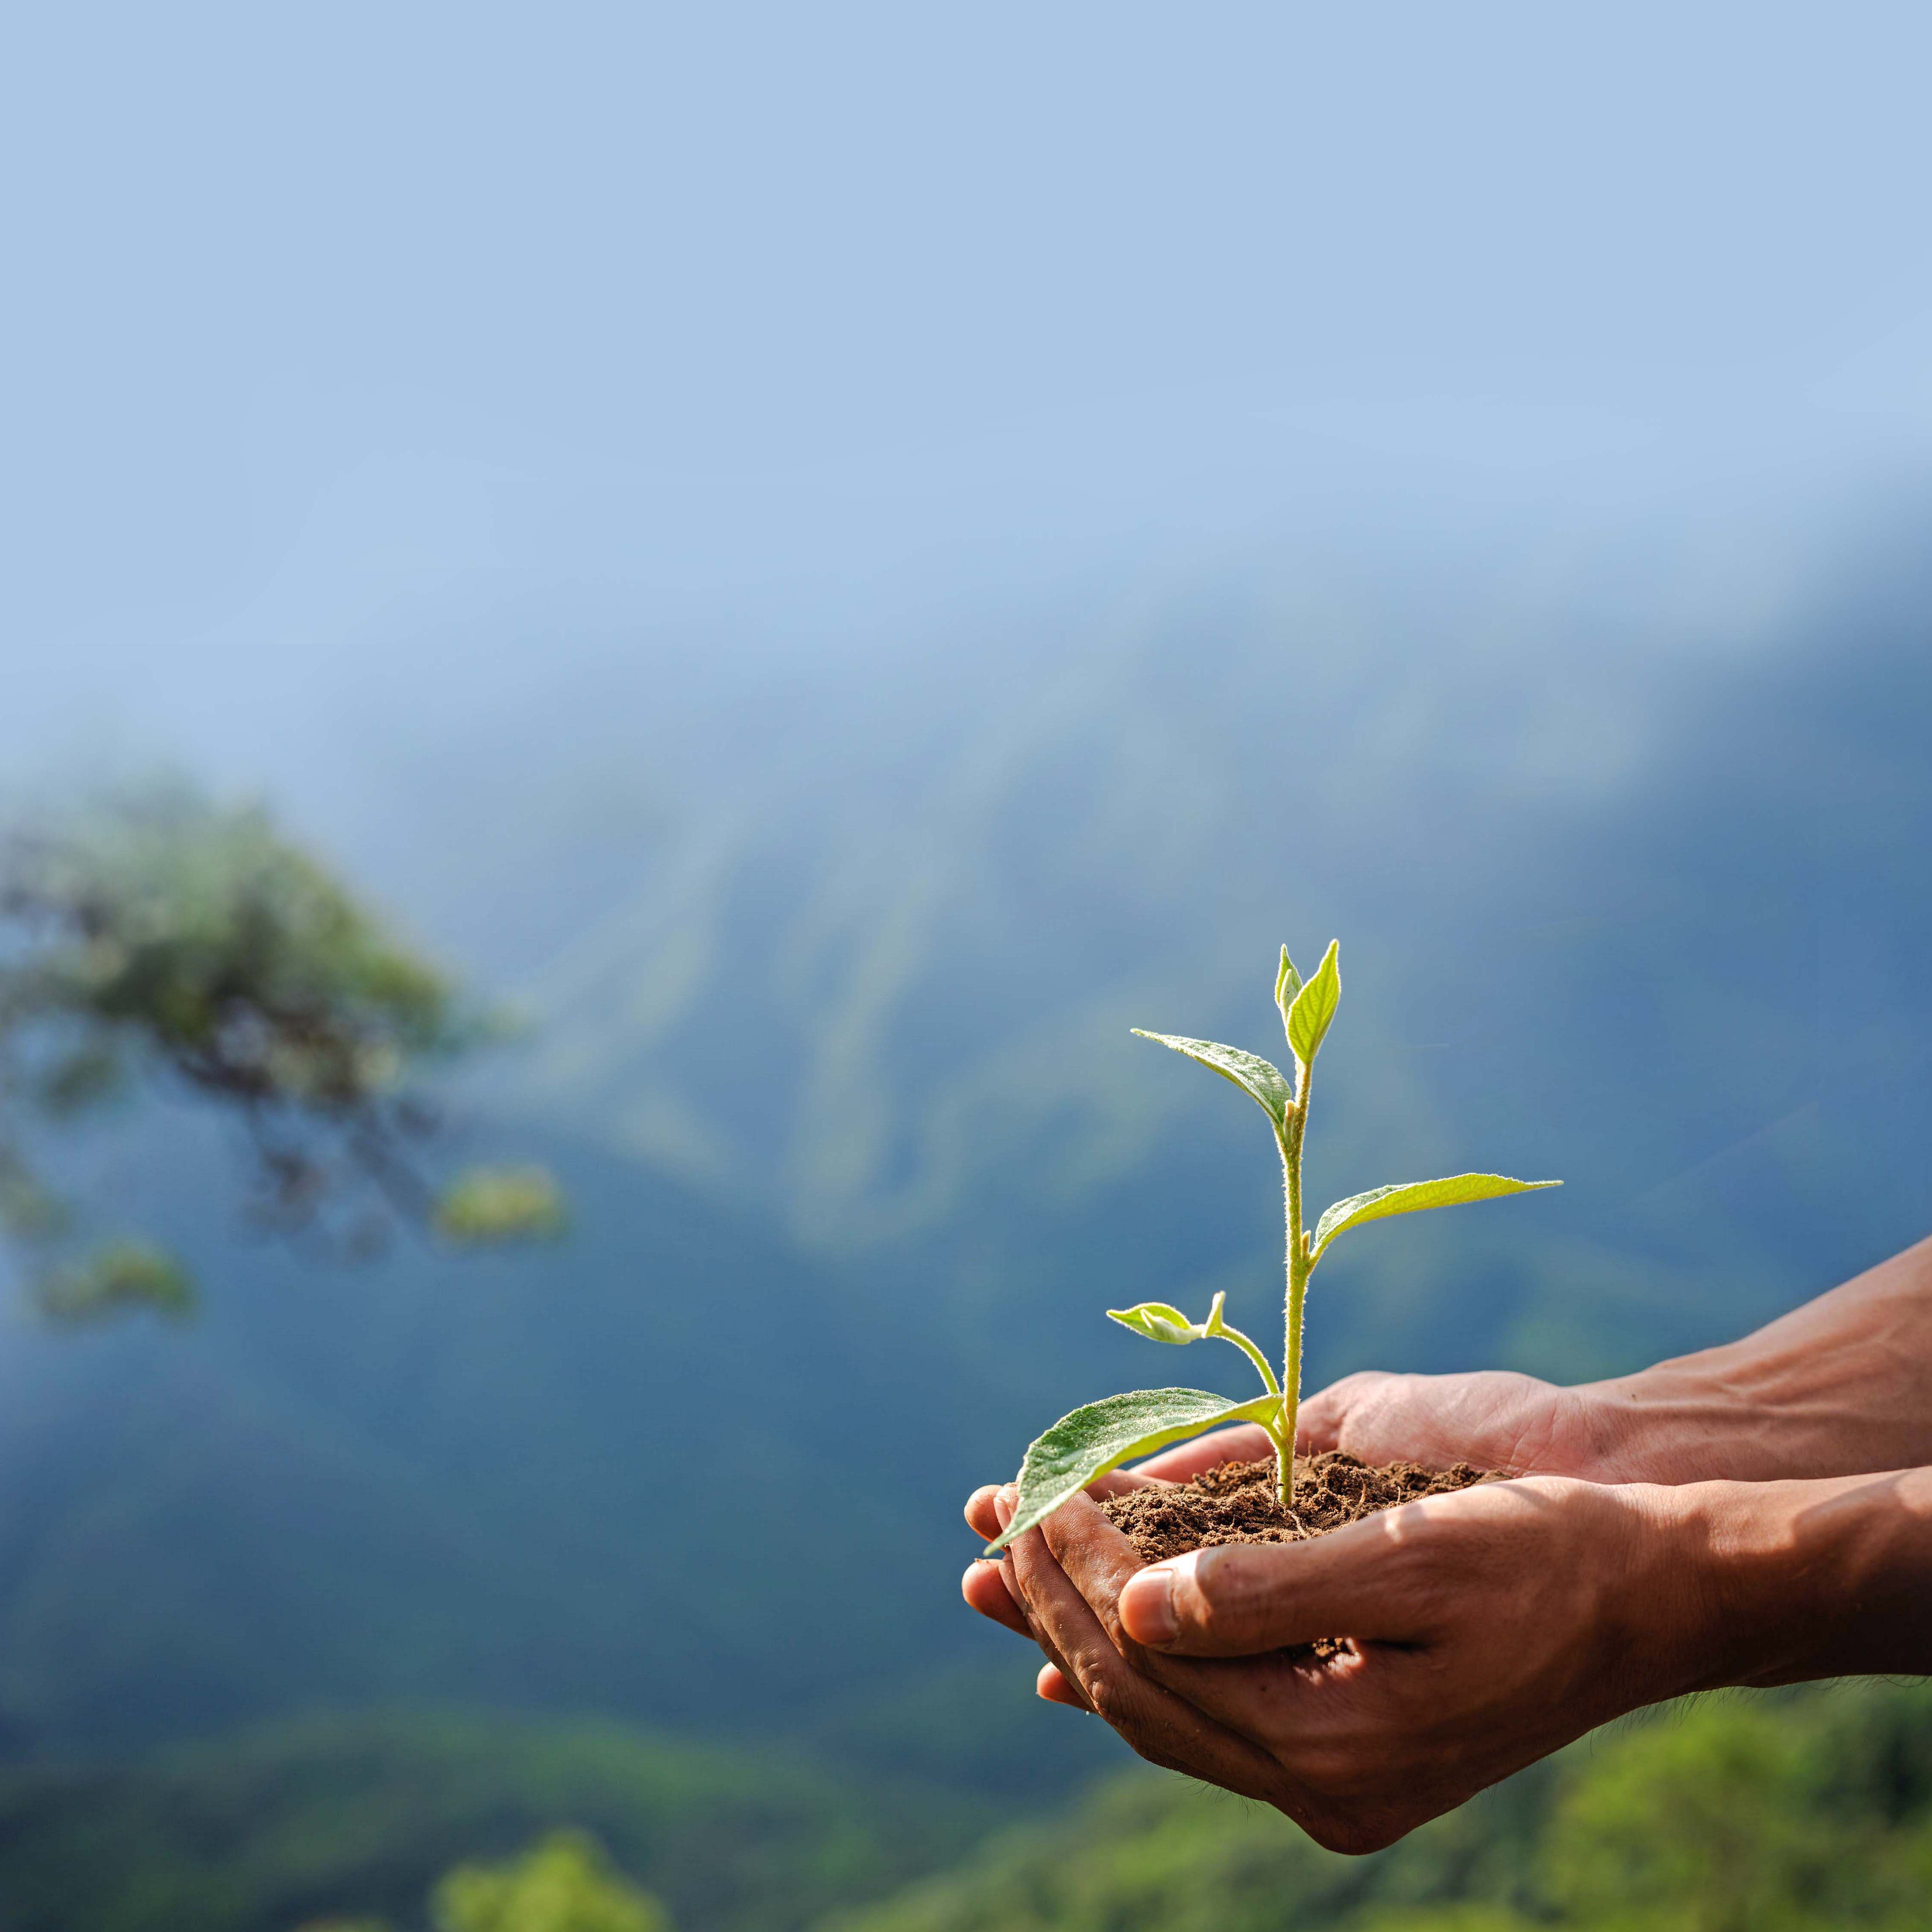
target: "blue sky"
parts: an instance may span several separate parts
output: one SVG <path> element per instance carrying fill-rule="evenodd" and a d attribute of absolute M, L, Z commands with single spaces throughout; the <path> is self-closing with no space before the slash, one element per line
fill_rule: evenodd
<path fill-rule="evenodd" d="M 1932 436 L 1932 253 L 1923 246 L 1932 20 L 1914 7 L 1152 6 L 722 5 L 41 8 L 14 22 L 0 66 L 0 178 L 10 296 L 3 310 L 4 634 L 20 677 L 10 746 L 82 729 L 91 709 L 132 717 L 201 756 L 224 730 L 238 665 L 268 703 L 348 673 L 374 614 L 461 586 L 597 586 L 637 619 L 786 608 L 822 593 L 848 616 L 941 584 L 986 586 L 1328 524 L 1372 545 L 1466 514 L 1622 513 L 1634 500 L 1695 511 L 1918 464 Z"/>

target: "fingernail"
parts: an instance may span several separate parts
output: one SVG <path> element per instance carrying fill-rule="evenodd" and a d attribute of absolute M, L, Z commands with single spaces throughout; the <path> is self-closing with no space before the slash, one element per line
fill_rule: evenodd
<path fill-rule="evenodd" d="M 1004 1530 L 1010 1526 L 1016 1510 L 1018 1496 L 1017 1488 L 1009 1486 L 1000 1489 L 994 1499 L 994 1512 L 1000 1528 Z"/>
<path fill-rule="evenodd" d="M 1127 1634 L 1137 1642 L 1158 1646 L 1172 1641 L 1178 1628 L 1173 1599 L 1174 1574 L 1171 1568 L 1158 1565 L 1138 1572 L 1124 1586 L 1118 1607 Z"/>

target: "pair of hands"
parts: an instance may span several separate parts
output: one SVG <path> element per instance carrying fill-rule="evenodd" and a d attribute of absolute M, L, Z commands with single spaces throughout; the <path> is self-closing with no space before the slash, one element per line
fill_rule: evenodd
<path fill-rule="evenodd" d="M 1845 1674 L 1932 1672 L 1932 1240 L 1925 1241 L 1739 1341 L 1613 1382 L 1565 1389 L 1516 1374 L 1350 1376 L 1301 1405 L 1298 1447 L 1346 1450 L 1368 1462 L 1470 1463 L 1517 1478 L 1418 1501 L 1300 1545 L 1228 1546 L 1146 1568 L 1094 1503 L 1080 1496 L 1011 1545 L 1006 1561 L 971 1564 L 962 1586 L 972 1606 L 1042 1646 L 1041 1696 L 1100 1714 L 1151 1760 L 1275 1804 L 1331 1849 L 1371 1851 L 1616 1714 L 1694 1690 Z M 1273 1454 L 1265 1433 L 1250 1426 L 1199 1439 L 1094 1486 L 1102 1493 Z M 1015 1492 L 989 1486 L 969 1499 L 968 1522 L 988 1541 L 1010 1522 Z M 1350 1645 L 1325 1660 L 1300 1646 L 1337 1636 Z"/>
<path fill-rule="evenodd" d="M 1091 1501 L 1079 1497 L 1013 1545 L 1006 1562 L 974 1563 L 963 1581 L 968 1604 L 1042 1647 L 1040 1695 L 1102 1716 L 1144 1757 L 1278 1806 L 1326 1846 L 1371 1851 L 1593 1726 L 1657 1695 L 1662 1656 L 1645 1657 L 1647 1618 L 1676 1586 L 1659 1527 L 1670 1492 L 1603 1486 L 1613 1457 L 1588 1400 L 1527 1377 L 1499 1373 L 1451 1377 L 1353 1376 L 1304 1403 L 1303 1451 L 1341 1448 L 1371 1462 L 1408 1459 L 1553 1473 L 1421 1501 L 1301 1545 L 1228 1546 L 1144 1569 L 1126 1540 Z M 1095 1486 L 1103 1494 L 1272 1454 L 1264 1432 L 1246 1427 L 1199 1439 Z M 988 1487 L 968 1501 L 968 1522 L 988 1540 L 1010 1521 L 1013 1491 Z M 1328 1660 L 1291 1648 L 1346 1633 L 1352 1648 Z"/>
<path fill-rule="evenodd" d="M 1518 1375 L 1354 1376 L 1304 1404 L 1300 1449 L 1342 1448 L 1368 1462 L 1461 1460 L 1520 1473 L 1517 1479 L 1420 1500 L 1299 1545 L 1226 1546 L 1146 1568 L 1094 1502 L 1080 1496 L 1012 1546 L 1004 1562 L 971 1564 L 962 1586 L 971 1606 L 1041 1646 L 1040 1696 L 1100 1715 L 1150 1760 L 1276 1805 L 1330 1850 L 1370 1852 L 1615 1715 L 1696 1689 L 1820 1675 L 1792 1644 L 1792 1618 L 1845 1670 L 1918 1668 L 1931 1493 L 1921 1478 L 1702 1483 L 1669 1432 L 1635 1427 L 1614 1385 L 1564 1390 Z M 1272 1454 L 1266 1435 L 1251 1427 L 1199 1439 L 1094 1486 L 1101 1494 Z M 1016 1491 L 988 1486 L 969 1499 L 968 1522 L 988 1540 L 1010 1521 Z M 1836 1597 L 1808 1607 L 1792 1576 L 1833 1577 Z M 1902 1550 L 1870 1532 L 1872 1513 L 1910 1532 Z M 1338 1635 L 1351 1642 L 1327 1658 L 1305 1647 Z M 1862 1634 L 1879 1633 L 1882 1652 L 1861 1664 Z M 1865 1621 L 1840 1628 L 1832 1603 Z"/>

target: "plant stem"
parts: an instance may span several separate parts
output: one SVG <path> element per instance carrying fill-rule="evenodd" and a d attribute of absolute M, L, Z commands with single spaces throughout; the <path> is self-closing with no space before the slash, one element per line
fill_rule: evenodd
<path fill-rule="evenodd" d="M 1272 1366 L 1260 1348 L 1247 1336 L 1225 1324 L 1213 1332 L 1220 1339 L 1228 1340 L 1242 1350 L 1257 1367 L 1269 1394 L 1277 1395 L 1281 1392 Z"/>
<path fill-rule="evenodd" d="M 1286 1248 L 1286 1340 L 1281 1433 L 1278 1441 L 1278 1492 L 1283 1508 L 1292 1508 L 1294 1494 L 1294 1454 L 1300 1389 L 1304 1307 L 1310 1264 L 1303 1221 L 1301 1162 L 1312 1069 L 1298 1060 L 1298 1091 L 1279 1142 L 1284 1171 Z"/>

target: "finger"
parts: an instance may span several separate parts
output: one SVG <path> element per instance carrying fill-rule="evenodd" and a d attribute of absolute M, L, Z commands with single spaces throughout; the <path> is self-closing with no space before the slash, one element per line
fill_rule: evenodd
<path fill-rule="evenodd" d="M 962 1579 L 962 1594 L 969 1606 L 1022 1637 L 1036 1640 L 1037 1634 L 1025 1612 L 1008 1588 L 1003 1564 L 980 1561 L 969 1565 Z M 1090 1709 L 1071 1681 L 1054 1662 L 1042 1665 L 1036 1682 L 1036 1693 L 1044 1699 L 1085 1712 Z"/>
<path fill-rule="evenodd" d="M 1072 1681 L 1054 1664 L 1042 1665 L 1036 1679 L 1036 1694 L 1043 1700 L 1090 1714 L 1091 1708 Z"/>
<path fill-rule="evenodd" d="M 1026 1616 L 1007 1588 L 1001 1573 L 1004 1565 L 986 1562 L 975 1562 L 968 1567 L 962 1579 L 962 1594 L 967 1604 L 976 1611 L 1024 1638 L 1033 1636 Z"/>
<path fill-rule="evenodd" d="M 1271 1799 L 1306 1823 L 1306 1793 L 1296 1798 L 1291 1784 L 1307 1750 L 1318 1750 L 1359 1704 L 1360 1650 L 1341 1664 L 1276 1648 L 1233 1658 L 1180 1654 L 1142 1646 L 1124 1623 L 1119 1606 L 1129 1590 L 1146 1574 L 1127 1541 L 1100 1510 L 1078 1498 L 1042 1526 L 1049 1548 L 1118 1650 L 1148 1678 L 1184 1700 L 1198 1714 L 1269 1755 L 1280 1777 L 1291 1781 Z"/>
<path fill-rule="evenodd" d="M 1027 1632 L 1046 1655 L 1049 1666 L 1058 1673 L 1078 1697 L 1081 1695 L 1075 1676 L 1048 1633 L 1045 1630 L 1028 1605 L 1009 1552 L 1006 1561 L 983 1565 L 998 1572 L 998 1581 Z M 994 1492 L 994 1514 L 998 1528 L 1003 1532 L 1010 1522 L 1018 1504 L 1018 1488 L 1008 1485 Z M 1082 1702 L 1082 1708 L 1091 1708 Z"/>
<path fill-rule="evenodd" d="M 1114 1472 L 1124 1488 L 1146 1486 L 1150 1481 L 1182 1482 L 1228 1462 L 1274 1461 L 1276 1450 L 1271 1438 L 1258 1425 L 1244 1424 L 1201 1436 L 1142 1462 L 1132 1469 Z M 1088 1492 L 1114 1493 L 1095 1484 Z"/>
<path fill-rule="evenodd" d="M 1419 1564 L 1413 1549 L 1424 1506 L 1411 1504 L 1300 1544 L 1227 1546 L 1192 1552 L 1135 1573 L 1118 1589 L 1118 1614 L 1123 1630 L 1132 1641 L 1165 1654 L 1200 1657 L 1249 1656 L 1336 1636 L 1408 1643 L 1424 1640 L 1433 1622 L 1414 1586 Z"/>
<path fill-rule="evenodd" d="M 967 1523 L 986 1543 L 989 1543 L 1000 1533 L 994 1502 L 1000 1486 L 988 1484 L 976 1490 L 968 1498 L 964 1512 Z"/>
<path fill-rule="evenodd" d="M 1258 1747 L 1210 1719 L 1186 1700 L 1137 1672 L 1112 1641 L 1091 1609 L 1064 1572 L 1036 1528 L 1015 1540 L 1011 1564 L 1034 1620 L 1058 1654 L 1059 1665 L 1090 1706 L 1140 1754 L 1154 1762 L 1207 1780 L 1245 1796 L 1281 1802 L 1280 1768 L 1274 1760 Z M 1094 1508 L 1077 1497 L 1072 1506 Z"/>

